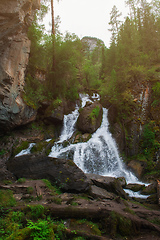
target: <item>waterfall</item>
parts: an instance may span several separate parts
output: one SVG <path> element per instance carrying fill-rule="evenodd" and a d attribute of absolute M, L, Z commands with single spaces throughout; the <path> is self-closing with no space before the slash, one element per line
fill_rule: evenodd
<path fill-rule="evenodd" d="M 122 160 L 119 156 L 118 150 L 115 142 L 109 130 L 109 124 L 107 116 L 108 110 L 103 107 L 103 118 L 101 126 L 97 130 L 91 137 L 87 142 L 82 142 L 74 144 L 69 141 L 73 134 L 76 129 L 76 122 L 78 118 L 79 114 L 77 105 L 76 108 L 70 115 L 65 115 L 63 129 L 61 135 L 59 139 L 51 149 L 50 157 L 62 158 L 71 159 L 75 162 L 78 167 L 82 169 L 86 173 L 93 173 L 105 176 L 122 177 L 123 175 L 128 183 L 140 183 L 134 174 L 127 170 Z M 90 100 L 88 95 L 84 95 L 80 95 L 82 102 L 82 107 L 84 107 L 87 101 L 93 102 L 95 100 L 99 99 L 99 96 L 96 94 L 93 95 L 92 100 Z"/>

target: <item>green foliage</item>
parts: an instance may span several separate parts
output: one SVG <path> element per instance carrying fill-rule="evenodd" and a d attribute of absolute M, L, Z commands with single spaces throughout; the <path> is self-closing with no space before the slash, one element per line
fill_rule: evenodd
<path fill-rule="evenodd" d="M 54 232 L 52 228 L 52 224 L 50 223 L 49 225 L 48 221 L 44 220 L 38 220 L 37 222 L 33 222 L 29 220 L 27 225 L 28 227 L 31 231 L 31 232 L 30 236 L 35 240 L 46 240 L 46 239 L 50 240 L 54 239 Z"/>
<path fill-rule="evenodd" d="M 34 78 L 29 74 L 26 76 L 25 89 L 24 88 L 25 92 L 23 95 L 23 99 L 26 104 L 34 109 L 37 109 L 39 107 L 39 103 L 47 98 L 46 89 L 45 85 L 43 84 L 38 80 Z"/>
<path fill-rule="evenodd" d="M 62 104 L 62 100 L 57 97 L 58 98 L 54 100 L 52 104 L 53 108 L 55 109 Z"/>
<path fill-rule="evenodd" d="M 143 150 L 144 155 L 146 155 L 148 159 L 150 155 L 151 158 L 151 154 L 158 150 L 160 148 L 160 144 L 157 140 L 156 142 L 156 132 L 155 123 L 151 121 L 150 123 L 145 125 L 144 128 L 142 138 L 142 142 L 141 146 Z M 148 166 L 148 168 L 150 167 L 152 166 Z"/>
<path fill-rule="evenodd" d="M 16 201 L 13 196 L 13 192 L 10 190 L 0 190 L 0 209 L 3 208 L 15 206 L 16 202 Z"/>
<path fill-rule="evenodd" d="M 21 184 L 26 182 L 26 179 L 24 178 L 20 178 L 16 181 Z"/>
<path fill-rule="evenodd" d="M 3 148 L 0 152 L 0 156 L 4 155 L 6 152 Z"/>
<path fill-rule="evenodd" d="M 31 218 L 37 220 L 37 219 L 45 217 L 44 216 L 44 207 L 42 205 L 38 205 L 32 206 L 33 205 L 28 205 L 28 210 L 30 213 Z"/>
<path fill-rule="evenodd" d="M 89 115 L 90 116 L 88 116 L 91 121 L 92 124 L 95 124 L 96 119 L 99 117 L 100 107 L 98 106 L 96 106 Z"/>
<path fill-rule="evenodd" d="M 46 185 L 52 192 L 53 195 L 60 195 L 62 193 L 60 189 L 60 188 L 57 187 L 52 185 L 50 181 L 46 179 L 43 179 L 43 181 Z"/>
<path fill-rule="evenodd" d="M 92 111 L 89 116 L 90 118 L 94 120 L 96 118 L 97 119 L 99 115 L 100 107 L 98 106 L 96 106 Z"/>
<path fill-rule="evenodd" d="M 153 86 L 152 88 L 153 92 L 153 96 L 154 100 L 152 104 L 153 107 L 156 107 L 160 102 L 160 82 L 156 82 Z"/>

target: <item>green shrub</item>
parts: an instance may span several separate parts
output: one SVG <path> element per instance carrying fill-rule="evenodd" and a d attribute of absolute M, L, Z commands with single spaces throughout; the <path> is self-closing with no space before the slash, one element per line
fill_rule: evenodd
<path fill-rule="evenodd" d="M 42 217 L 43 219 L 44 215 L 44 207 L 42 205 L 38 205 L 32 206 L 33 205 L 28 205 L 28 209 L 30 213 L 31 218 L 33 219 L 37 219 Z"/>
<path fill-rule="evenodd" d="M 52 226 L 53 225 L 46 220 L 43 220 L 41 219 L 36 222 L 33 222 L 29 220 L 27 226 L 31 231 L 31 232 L 30 236 L 35 240 L 50 240 L 54 239 L 54 232 Z"/>

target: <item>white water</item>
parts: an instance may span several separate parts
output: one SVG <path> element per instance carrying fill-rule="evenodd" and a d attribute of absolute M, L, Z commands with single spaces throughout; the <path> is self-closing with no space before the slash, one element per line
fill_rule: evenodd
<path fill-rule="evenodd" d="M 80 109 L 76 106 L 75 110 L 70 114 L 64 116 L 64 123 L 61 135 L 58 140 L 53 146 L 49 157 L 63 158 L 68 159 L 72 159 L 80 169 L 81 169 L 86 173 L 93 173 L 98 174 L 104 176 L 121 177 L 125 177 L 127 183 L 134 183 L 145 184 L 140 182 L 136 176 L 131 172 L 127 170 L 122 160 L 119 156 L 116 144 L 109 130 L 109 124 L 107 116 L 108 110 L 103 107 L 103 117 L 101 126 L 97 130 L 87 142 L 73 144 L 69 141 L 73 134 L 76 129 L 76 124 L 79 114 L 78 110 Z M 87 101 L 92 102 L 99 99 L 99 95 L 95 93 L 92 97 L 92 100 L 90 100 L 88 95 L 80 95 L 82 102 L 82 107 L 84 107 Z M 31 149 L 35 144 L 31 143 L 28 149 L 23 150 L 15 157 L 20 156 L 25 154 L 29 154 Z M 125 190 L 131 197 L 145 198 L 147 197 L 138 193 L 134 193 L 131 191 Z M 50 141 L 51 139 L 45 140 Z"/>
<path fill-rule="evenodd" d="M 130 197 L 141 198 L 142 199 L 146 199 L 151 195 L 144 195 L 140 194 L 139 190 L 138 192 L 134 192 L 134 191 L 128 189 L 124 189 L 125 192 L 128 193 Z"/>
<path fill-rule="evenodd" d="M 107 117 L 107 109 L 103 108 L 103 118 L 102 123 L 100 127 L 92 136 L 89 141 L 75 144 L 69 143 L 68 139 L 69 140 L 75 131 L 75 127 L 78 116 L 79 116 L 78 107 L 76 107 L 75 111 L 68 115 L 65 115 L 64 120 L 64 126 L 59 141 L 53 146 L 50 154 L 48 155 L 51 157 L 71 159 L 86 173 L 93 173 L 105 176 L 122 177 L 123 175 L 128 183 L 140 183 L 134 174 L 127 170 L 126 169 L 119 155 L 116 144 L 109 130 L 109 125 Z M 82 100 L 82 107 L 84 107 L 87 101 L 91 101 L 87 95 L 80 95 Z M 92 97 L 97 100 L 99 97 L 97 94 Z M 64 142 L 68 141 L 67 146 L 65 146 Z"/>
<path fill-rule="evenodd" d="M 27 154 L 29 154 L 32 148 L 35 144 L 36 143 L 30 143 L 28 148 L 23 150 L 16 155 L 15 157 L 21 156 Z"/>

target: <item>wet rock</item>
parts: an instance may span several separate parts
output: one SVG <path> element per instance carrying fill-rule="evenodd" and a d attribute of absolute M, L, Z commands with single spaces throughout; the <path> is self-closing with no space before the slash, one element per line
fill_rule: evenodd
<path fill-rule="evenodd" d="M 141 192 L 141 194 L 148 195 L 157 193 L 157 185 L 156 180 L 155 182 L 149 185 L 144 187 Z"/>
<path fill-rule="evenodd" d="M 127 195 L 123 189 L 121 185 L 120 180 L 117 179 L 113 177 L 107 177 L 101 176 L 94 174 L 86 174 L 86 175 L 93 183 L 95 185 L 98 187 L 102 188 L 106 190 L 126 199 L 128 198 Z"/>
<path fill-rule="evenodd" d="M 100 126 L 101 124 L 103 111 L 102 109 L 102 105 L 98 102 L 93 102 L 95 103 L 91 103 L 82 109 L 81 108 L 80 114 L 78 118 L 77 123 L 78 130 L 82 131 L 84 133 L 92 133 L 96 131 Z"/>
<path fill-rule="evenodd" d="M 127 183 L 126 184 L 126 179 L 123 177 L 119 177 L 116 179 L 118 179 L 122 187 L 125 187 Z"/>
<path fill-rule="evenodd" d="M 74 162 L 70 160 L 60 159 L 53 158 L 42 155 L 27 154 L 29 155 L 25 155 L 18 157 L 16 157 L 8 161 L 7 164 L 8 170 L 13 173 L 16 177 L 16 178 L 20 178 L 25 177 L 23 178 L 41 179 L 45 178 L 48 179 L 53 183 L 58 185 L 62 189 L 69 192 L 84 192 L 88 190 L 89 188 L 89 182 L 86 177 L 82 170 L 80 170 Z"/>
<path fill-rule="evenodd" d="M 131 191 L 137 192 L 143 190 L 145 187 L 145 185 L 138 184 L 132 183 L 134 184 L 130 183 L 128 184 L 127 184 L 125 188 L 128 189 L 133 190 Z"/>
<path fill-rule="evenodd" d="M 128 167 L 135 173 L 138 178 L 141 178 L 145 171 L 146 162 L 143 161 L 133 160 L 128 163 Z"/>

